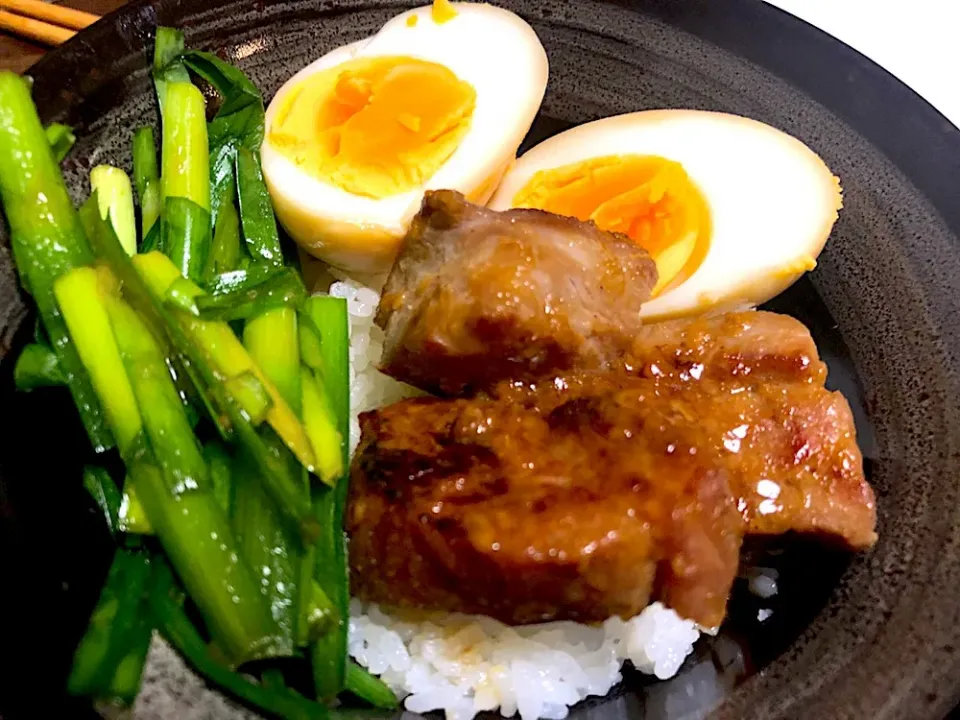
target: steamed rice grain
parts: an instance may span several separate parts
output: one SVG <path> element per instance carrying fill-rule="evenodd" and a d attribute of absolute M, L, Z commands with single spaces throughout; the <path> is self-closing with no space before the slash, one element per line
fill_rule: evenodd
<path fill-rule="evenodd" d="M 348 649 L 351 657 L 381 679 L 402 699 L 405 708 L 412 712 L 444 711 L 447 720 L 469 720 L 482 711 L 499 711 L 504 718 L 519 714 L 522 720 L 563 720 L 573 705 L 590 696 L 604 696 L 620 681 L 623 663 L 629 659 L 639 671 L 664 679 L 674 676 L 700 636 L 696 624 L 655 602 L 627 622 L 615 616 L 597 627 L 562 621 L 514 628 L 487 617 L 450 613 L 418 613 L 416 617 L 400 616 L 355 599 L 351 601 Z M 350 323 L 350 390 L 351 416 L 350 445 L 353 452 L 359 440 L 358 414 L 420 393 L 376 370 L 383 348 L 383 332 L 373 323 L 380 289 L 343 276 L 329 286 L 328 294 L 346 299 Z"/>

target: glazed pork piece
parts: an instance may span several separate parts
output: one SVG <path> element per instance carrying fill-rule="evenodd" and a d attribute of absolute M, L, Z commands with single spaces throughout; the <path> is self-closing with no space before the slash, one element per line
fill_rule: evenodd
<path fill-rule="evenodd" d="M 381 370 L 433 394 L 458 395 L 484 390 L 502 380 L 528 380 L 576 370 L 621 369 L 642 377 L 673 375 L 697 379 L 703 372 L 718 376 L 801 379 L 821 384 L 826 374 L 808 330 L 793 318 L 766 312 L 743 312 L 691 320 L 685 319 L 643 325 L 638 314 L 656 280 L 656 270 L 647 253 L 622 236 L 602 232 L 592 225 L 534 210 L 495 212 L 470 204 L 454 191 L 428 192 L 387 281 L 376 320 L 386 333 Z"/>
<path fill-rule="evenodd" d="M 504 378 L 532 377 L 578 367 L 603 368 L 619 360 L 640 328 L 639 307 L 648 299 L 658 276 L 650 255 L 624 236 L 601 231 L 593 224 L 528 209 L 495 212 L 467 202 L 459 193 L 444 190 L 426 193 L 420 213 L 415 217 L 386 283 L 376 320 L 385 332 L 383 371 L 434 394 L 455 395 L 476 391 Z"/>
<path fill-rule="evenodd" d="M 363 439 L 354 462 L 346 526 L 350 537 L 351 589 L 356 596 L 393 605 L 486 614 L 512 624 L 554 620 L 601 621 L 613 615 L 633 617 L 654 598 L 663 600 L 680 613 L 709 627 L 720 624 L 738 562 L 743 523 L 722 470 L 699 462 L 691 450 L 699 442 L 682 416 L 655 413 L 618 420 L 577 399 L 546 415 L 498 401 L 415 399 L 362 415 Z"/>
<path fill-rule="evenodd" d="M 353 468 L 347 525 L 351 538 L 352 588 L 362 598 L 394 605 L 484 613 L 514 624 L 551 619 L 600 620 L 611 615 L 632 616 L 653 599 L 661 599 L 682 615 L 712 627 L 722 619 L 742 534 L 809 533 L 851 548 L 864 549 L 876 542 L 874 497 L 863 473 L 850 412 L 841 395 L 807 383 L 765 383 L 753 389 L 731 381 L 642 380 L 595 374 L 558 380 L 538 389 L 516 383 L 500 389 L 497 399 L 410 400 L 362 416 L 363 437 Z"/>
<path fill-rule="evenodd" d="M 868 549 L 876 540 L 876 514 L 874 494 L 866 479 L 850 406 L 841 393 L 828 391 L 819 384 L 797 380 L 768 380 L 748 384 L 737 378 L 712 379 L 703 375 L 694 384 L 680 377 L 647 379 L 594 373 L 579 373 L 537 384 L 503 383 L 492 391 L 499 402 L 547 414 L 573 401 L 603 403 L 610 413 L 616 407 L 627 416 L 674 412 L 696 427 L 701 444 L 696 449 L 705 462 L 717 462 L 727 476 L 750 535 L 776 535 L 793 532 L 816 535 L 827 542 L 856 550 Z"/>

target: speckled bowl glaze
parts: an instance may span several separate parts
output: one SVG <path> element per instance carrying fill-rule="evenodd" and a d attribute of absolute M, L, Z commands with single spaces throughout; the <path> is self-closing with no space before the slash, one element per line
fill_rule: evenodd
<path fill-rule="evenodd" d="M 677 678 L 661 684 L 630 675 L 613 695 L 574 708 L 571 718 L 794 718 L 939 718 L 960 698 L 960 162 L 960 132 L 918 97 L 868 60 L 811 27 L 755 0 L 684 0 L 615 4 L 534 0 L 502 0 L 534 25 L 548 51 L 552 73 L 544 106 L 527 145 L 570 125 L 613 114 L 657 107 L 688 107 L 740 113 L 775 125 L 813 146 L 844 182 L 845 207 L 817 270 L 769 305 L 808 323 L 831 369 L 830 383 L 850 398 L 879 505 L 880 541 L 871 553 L 854 558 L 792 543 L 761 559 L 779 568 L 781 593 L 769 602 L 752 597 L 738 581 L 728 622 L 718 639 L 702 641 Z M 28 397 L 12 393 L 12 357 L 33 329 L 30 308 L 17 288 L 5 237 L 0 245 L 0 405 L 0 522 L 3 574 L 4 717 L 85 717 L 95 709 L 62 695 L 63 679 L 110 559 L 108 541 L 79 484 L 79 468 L 89 453 L 66 394 L 43 390 Z M 43 59 L 31 72 L 42 117 L 75 125 L 79 141 L 64 165 L 74 198 L 85 196 L 87 172 L 98 161 L 129 166 L 131 129 L 157 120 L 146 59 L 156 23 L 183 26 L 191 46 L 217 51 L 247 71 L 268 99 L 290 74 L 335 46 L 361 38 L 410 3 L 392 0 L 253 2 L 245 0 L 154 0 L 134 2 Z M 191 676 L 167 647 L 155 645 L 135 715 L 144 718 L 232 717 L 242 712 Z"/>

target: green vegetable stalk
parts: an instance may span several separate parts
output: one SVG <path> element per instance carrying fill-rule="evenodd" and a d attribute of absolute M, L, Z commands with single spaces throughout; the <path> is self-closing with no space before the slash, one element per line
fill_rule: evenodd
<path fill-rule="evenodd" d="M 155 573 L 154 586 L 150 594 L 151 605 L 164 636 L 199 673 L 228 694 L 252 706 L 265 714 L 289 720 L 327 720 L 331 715 L 325 706 L 308 700 L 285 688 L 270 689 L 256 684 L 216 662 L 209 652 L 205 643 L 171 592 L 172 580 L 168 571 Z"/>
<path fill-rule="evenodd" d="M 205 443 L 203 450 L 204 458 L 209 469 L 214 495 L 217 501 L 226 513 L 230 515 L 233 491 L 233 483 L 231 461 L 226 449 L 220 442 L 215 440 Z"/>
<path fill-rule="evenodd" d="M 166 85 L 163 125 L 161 182 L 163 198 L 178 197 L 187 198 L 209 212 L 210 208 L 209 160 L 205 102 L 201 91 L 190 82 L 173 82 Z"/>
<path fill-rule="evenodd" d="M 243 342 L 253 359 L 263 372 L 274 384 L 282 398 L 286 401 L 293 411 L 299 415 L 301 411 L 301 390 L 299 370 L 300 366 L 297 317 L 296 311 L 287 306 L 264 311 L 251 318 L 244 327 Z"/>
<path fill-rule="evenodd" d="M 58 358 L 52 349 L 45 344 L 33 343 L 24 347 L 19 356 L 14 368 L 14 382 L 18 390 L 28 391 L 41 387 L 50 387 L 63 385 L 67 382 L 60 369 Z"/>
<path fill-rule="evenodd" d="M 347 626 L 349 594 L 345 536 L 342 527 L 348 482 L 342 477 L 332 488 L 317 488 L 314 492 L 314 507 L 318 521 L 323 530 L 316 543 L 316 580 L 331 601 L 337 617 L 337 625 L 316 642 L 311 649 L 312 670 L 317 697 L 332 700 L 346 685 L 347 661 Z M 343 467 L 348 467 L 347 442 L 349 427 L 349 342 L 346 304 L 344 300 L 330 297 L 312 297 L 306 302 L 304 314 L 310 321 L 301 325 L 319 332 L 319 345 L 316 334 L 300 354 L 310 366 L 322 368 L 322 381 L 336 420 L 336 427 L 343 441 L 341 447 Z M 315 353 L 312 357 L 304 355 L 304 351 Z M 309 332 L 300 337 L 310 337 Z"/>
<path fill-rule="evenodd" d="M 121 369 L 129 379 L 136 397 L 134 405 L 140 408 L 144 427 L 171 493 L 175 495 L 210 487 L 208 470 L 198 443 L 166 364 L 166 358 L 147 328 L 129 305 L 114 296 L 106 299 L 107 312 L 122 362 Z M 125 452 L 127 446 L 121 446 L 121 451 Z"/>
<path fill-rule="evenodd" d="M 122 532 L 134 535 L 153 535 L 154 531 L 133 486 L 132 482 L 128 477 L 124 485 L 118 515 L 118 521 L 119 527 Z"/>
<path fill-rule="evenodd" d="M 130 256 L 137 252 L 137 237 L 132 186 L 129 178 L 123 170 L 109 165 L 98 165 L 90 171 L 91 191 L 97 194 L 101 217 L 110 221 L 121 244 Z"/>
<path fill-rule="evenodd" d="M 209 53 L 188 50 L 183 56 L 183 61 L 189 68 L 209 82 L 221 96 L 221 105 L 209 128 L 214 204 L 216 208 L 222 207 L 223 198 L 232 194 L 231 183 L 237 185 L 240 217 L 246 247 L 251 257 L 260 263 L 276 267 L 282 266 L 283 260 L 275 218 L 259 163 L 259 149 L 264 137 L 265 116 L 262 98 L 256 87 L 241 71 Z"/>
<path fill-rule="evenodd" d="M 141 420 L 133 390 L 124 372 L 123 362 L 113 336 L 107 311 L 110 290 L 103 287 L 112 282 L 108 271 L 99 271 L 91 267 L 81 267 L 67 272 L 54 283 L 54 293 L 74 345 L 90 377 L 102 404 L 121 453 L 125 452 L 141 429 Z"/>
<path fill-rule="evenodd" d="M 317 459 L 317 474 L 324 483 L 333 487 L 344 471 L 344 440 L 337 427 L 337 420 L 330 401 L 325 397 L 325 390 L 309 369 L 303 368 L 301 372 L 302 402 L 304 423 Z"/>
<path fill-rule="evenodd" d="M 210 211 L 211 207 L 208 144 L 205 103 L 202 93 L 191 82 L 166 82 L 164 90 L 161 193 L 163 200 L 163 232 L 162 247 L 184 275 L 195 281 L 201 281 L 210 243 Z"/>
<path fill-rule="evenodd" d="M 383 682 L 353 661 L 348 661 L 346 672 L 346 690 L 375 707 L 385 710 L 395 710 L 399 707 L 399 703 L 395 695 Z"/>
<path fill-rule="evenodd" d="M 235 202 L 234 183 L 228 182 L 219 197 L 214 197 L 214 224 L 213 237 L 203 274 L 204 285 L 209 287 L 219 275 L 236 269 L 240 263 L 241 253 L 240 221 Z"/>
<path fill-rule="evenodd" d="M 113 440 L 92 384 L 71 341 L 53 293 L 54 282 L 66 271 L 92 263 L 93 257 L 56 162 L 26 85 L 19 76 L 9 72 L 0 72 L 0 195 L 10 228 L 12 249 L 23 285 L 34 297 L 51 344 L 94 448 L 99 452 L 113 446 Z"/>
<path fill-rule="evenodd" d="M 130 480 L 152 526 L 191 596 L 199 607 L 214 637 L 230 660 L 237 663 L 259 656 L 263 648 L 271 642 L 266 625 L 266 612 L 249 571 L 239 560 L 234 538 L 225 513 L 213 494 L 205 463 L 167 368 L 165 356 L 148 329 L 133 310 L 121 300 L 112 297 L 108 306 L 111 323 L 123 361 L 125 372 L 133 386 L 147 433 L 138 435 L 134 448 L 124 454 Z"/>
<path fill-rule="evenodd" d="M 242 560 L 252 570 L 270 614 L 270 633 L 275 640 L 270 653 L 277 656 L 291 656 L 295 652 L 297 626 L 297 603 L 299 580 L 298 570 L 302 553 L 300 540 L 290 534 L 274 502 L 266 493 L 258 475 L 256 464 L 244 453 L 239 453 L 233 468 L 232 476 L 234 480 L 233 494 L 232 521 Z"/>
<path fill-rule="evenodd" d="M 101 511 L 108 529 L 114 538 L 120 537 L 121 529 L 119 523 L 119 516 L 121 501 L 121 494 L 104 468 L 93 466 L 84 467 L 83 480 L 84 487 L 94 500 Z"/>
<path fill-rule="evenodd" d="M 164 202 L 159 244 L 164 254 L 169 257 L 184 276 L 192 281 L 197 282 L 202 279 L 210 245 L 210 213 L 191 199 L 183 197 L 167 197 Z"/>
<path fill-rule="evenodd" d="M 46 127 L 45 132 L 56 162 L 61 163 L 77 141 L 71 127 L 58 123 L 52 123 Z"/>
<path fill-rule="evenodd" d="M 153 130 L 149 127 L 141 127 L 134 133 L 132 154 L 133 158 L 134 182 L 140 203 L 141 213 L 141 238 L 145 239 L 160 216 L 161 210 L 160 179 Z"/>
<path fill-rule="evenodd" d="M 197 299 L 197 306 L 200 316 L 205 319 L 234 320 L 251 318 L 260 315 L 273 308 L 286 307 L 291 310 L 302 304 L 306 297 L 306 290 L 299 274 L 293 268 L 280 268 L 260 283 L 225 292 L 212 292 Z"/>
<path fill-rule="evenodd" d="M 111 694 L 111 685 L 119 667 L 133 646 L 140 646 L 138 633 L 150 572 L 150 558 L 144 553 L 126 549 L 118 549 L 99 600 L 91 617 L 88 628 L 75 653 L 71 673 L 68 679 L 68 692 L 75 695 L 88 695 L 103 696 Z"/>

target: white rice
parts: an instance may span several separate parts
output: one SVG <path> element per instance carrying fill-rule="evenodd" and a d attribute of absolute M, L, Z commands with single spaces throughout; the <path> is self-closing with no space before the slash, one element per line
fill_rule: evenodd
<path fill-rule="evenodd" d="M 382 353 L 383 332 L 373 321 L 379 299 L 379 290 L 352 279 L 345 278 L 331 283 L 328 291 L 331 296 L 346 298 L 350 324 L 350 404 L 351 412 L 350 445 L 351 453 L 356 449 L 360 433 L 358 416 L 363 412 L 390 404 L 404 398 L 420 394 L 415 388 L 395 380 L 376 369 Z"/>
<path fill-rule="evenodd" d="M 566 718 L 570 707 L 589 696 L 605 696 L 621 679 L 621 667 L 628 658 L 639 671 L 665 679 L 675 675 L 700 635 L 696 625 L 659 603 L 653 603 L 628 622 L 614 616 L 598 627 L 568 622 L 512 627 L 483 616 L 436 613 L 409 622 L 383 612 L 375 605 L 352 601 L 348 650 L 357 662 L 379 676 L 402 699 L 407 710 L 419 713 L 443 709 L 448 720 L 469 720 L 481 711 L 498 711 L 506 718 L 518 713 L 523 720 Z"/>
<path fill-rule="evenodd" d="M 448 720 L 469 720 L 482 711 L 499 711 L 504 718 L 519 714 L 522 720 L 565 719 L 571 706 L 590 696 L 603 696 L 620 681 L 622 664 L 629 659 L 637 670 L 664 679 L 674 676 L 700 635 L 697 625 L 659 603 L 653 603 L 628 622 L 614 616 L 598 627 L 562 621 L 531 626 L 511 627 L 486 617 L 443 613 L 420 613 L 416 619 L 392 616 L 375 605 L 352 600 L 348 650 L 353 658 L 389 685 L 410 712 L 444 711 Z M 383 333 L 373 322 L 380 289 L 343 276 L 328 287 L 330 295 L 346 298 L 350 318 L 351 450 L 359 440 L 358 414 L 419 393 L 414 388 L 389 378 L 375 369 L 382 351 Z"/>

